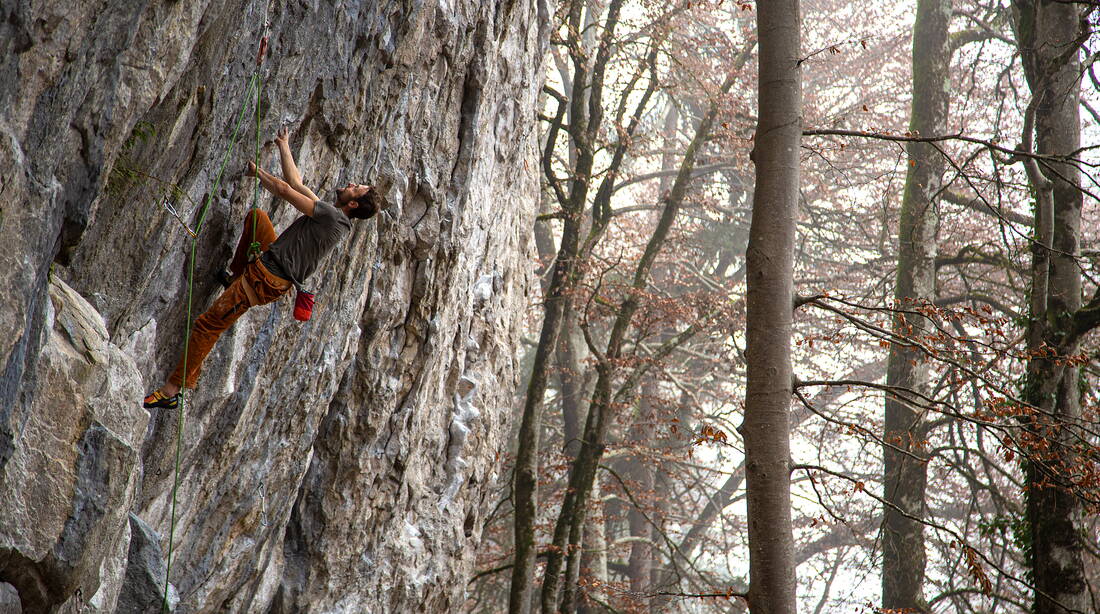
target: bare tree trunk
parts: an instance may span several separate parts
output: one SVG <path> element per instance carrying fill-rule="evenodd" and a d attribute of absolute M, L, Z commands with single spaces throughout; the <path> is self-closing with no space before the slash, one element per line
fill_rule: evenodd
<path fill-rule="evenodd" d="M 600 490 L 600 485 L 597 480 L 593 488 L 592 505 L 595 517 L 589 519 L 584 528 L 584 554 L 579 572 L 590 578 L 600 586 L 607 586 L 609 581 L 608 562 L 608 548 L 605 518 L 605 507 Z M 581 600 L 576 610 L 580 614 L 601 614 L 607 610 L 590 600 Z M 569 581 L 576 582 L 579 578 L 571 578 Z"/>
<path fill-rule="evenodd" d="M 629 534 L 640 540 L 632 542 L 627 571 L 631 589 L 637 596 L 653 591 L 654 558 L 658 555 L 650 545 L 654 536 L 650 520 L 643 511 L 631 506 L 628 513 Z M 654 401 L 660 393 L 656 379 L 648 379 L 643 385 L 638 408 L 638 415 L 630 430 L 629 440 L 642 445 L 652 440 L 659 449 L 668 448 L 672 442 L 667 440 L 654 441 L 653 436 L 658 417 Z M 656 487 L 658 468 L 655 464 L 647 464 L 643 455 L 634 455 L 626 458 L 624 473 L 632 482 L 638 493 L 651 493 Z M 676 105 L 670 103 L 665 115 L 663 132 L 664 152 L 661 157 L 660 171 L 672 171 L 676 165 L 675 152 L 678 139 L 679 110 Z M 663 266 L 656 266 L 653 273 L 653 284 L 662 288 L 668 272 Z M 671 187 L 672 174 L 660 178 L 658 192 L 662 196 Z M 660 337 L 661 344 L 674 335 L 675 331 L 667 330 Z M 638 500 L 647 500 L 644 496 Z"/>
<path fill-rule="evenodd" d="M 774 0 L 756 4 L 759 39 L 759 114 L 753 158 L 756 170 L 753 216 L 747 253 L 747 384 L 745 417 L 741 429 L 746 448 L 748 533 L 750 561 L 749 610 L 754 614 L 794 614 L 796 610 L 796 583 L 790 501 L 790 406 L 792 395 L 791 349 L 795 218 L 798 206 L 801 124 L 800 9 L 798 0 Z"/>
<path fill-rule="evenodd" d="M 548 555 L 541 597 L 543 614 L 557 610 L 558 590 L 561 585 L 560 575 L 563 562 L 570 566 L 579 564 L 576 551 L 585 519 L 587 503 L 606 444 L 607 432 L 613 416 L 613 397 L 629 394 L 629 385 L 614 393 L 613 382 L 633 316 L 639 307 L 639 298 L 632 292 L 620 305 L 604 352 L 596 364 L 597 378 L 586 421 L 581 449 L 570 470 L 569 483 L 555 527 L 552 547 Z M 635 270 L 631 286 L 635 293 L 645 288 L 649 282 L 652 269 L 683 203 L 699 149 L 708 137 L 718 111 L 718 100 L 716 96 L 688 147 L 672 189 L 666 198 L 661 217 Z M 576 585 L 566 583 L 562 592 L 560 612 L 572 610 L 577 594 Z M 720 88 L 721 94 L 727 92 L 735 80 L 732 72 Z"/>
<path fill-rule="evenodd" d="M 584 402 L 587 397 L 590 379 L 586 377 L 581 347 L 576 338 L 579 334 L 577 330 L 576 312 L 571 305 L 567 305 L 563 317 L 562 330 L 559 337 L 556 355 L 561 396 L 563 429 L 563 453 L 569 458 L 575 458 L 580 447 L 581 428 L 585 419 Z"/>
<path fill-rule="evenodd" d="M 926 562 L 923 525 L 926 480 L 925 427 L 921 408 L 913 405 L 904 394 L 886 394 L 884 430 L 884 494 L 882 596 L 882 608 L 926 611 L 922 591 Z M 934 302 L 937 245 L 935 200 L 940 190 L 946 160 L 932 144 L 912 142 L 907 146 L 909 161 L 898 231 L 898 249 L 895 291 L 897 311 L 893 321 L 893 333 L 899 338 L 919 338 L 931 333 L 932 323 L 915 311 Z M 912 95 L 910 131 L 923 135 L 944 134 L 949 104 L 950 24 L 953 0 L 918 0 L 913 35 L 912 62 Z M 910 346 L 896 343 L 890 346 L 886 383 L 894 389 L 910 390 L 922 396 L 928 393 L 928 365 L 924 353 Z"/>
<path fill-rule="evenodd" d="M 528 612 L 536 552 L 534 527 L 537 517 L 538 450 L 541 427 L 542 400 L 548 383 L 548 369 L 560 328 L 564 304 L 568 299 L 564 294 L 568 286 L 579 241 L 576 218 L 566 218 L 562 240 L 547 298 L 544 320 L 530 380 L 519 433 L 513 486 L 515 506 L 514 519 L 515 557 L 510 594 L 509 611 L 523 613 Z"/>
<path fill-rule="evenodd" d="M 576 140 L 577 150 L 576 174 L 571 186 L 568 198 L 563 201 L 563 231 L 551 281 L 546 293 L 544 317 L 520 424 L 513 481 L 515 555 L 509 594 L 509 613 L 525 614 L 529 611 L 536 555 L 535 530 L 538 503 L 537 499 L 538 457 L 543 399 L 547 386 L 550 362 L 555 348 L 574 275 L 580 242 L 580 224 L 589 189 L 588 177 L 593 166 L 594 152 L 589 139 L 581 138 Z M 578 135 L 587 136 L 587 124 L 580 97 L 574 97 L 569 103 Z M 581 21 L 582 3 L 576 0 L 570 7 L 569 26 L 577 30 Z M 549 130 L 546 151 L 553 151 L 561 124 L 556 124 Z M 575 65 L 574 83 L 586 83 L 587 70 L 583 63 Z"/>
<path fill-rule="evenodd" d="M 650 590 L 653 553 L 650 543 L 653 538 L 652 529 L 645 512 L 632 505 L 628 511 L 629 535 L 639 539 L 631 544 L 627 573 L 632 591 L 640 595 Z M 647 464 L 643 455 L 633 455 L 624 460 L 624 474 L 628 479 L 629 487 L 634 490 L 634 498 L 641 502 L 649 501 L 648 494 L 652 492 L 655 486 L 655 468 Z M 658 393 L 656 384 L 651 380 L 644 384 L 637 417 L 629 432 L 629 439 L 633 442 L 652 442 L 653 432 L 652 426 L 656 419 L 655 411 L 651 398 Z"/>
<path fill-rule="evenodd" d="M 1036 240 L 1032 269 L 1033 286 L 1028 338 L 1030 356 L 1024 398 L 1040 410 L 1027 421 L 1031 434 L 1046 442 L 1042 448 L 1032 450 L 1026 466 L 1026 493 L 1036 614 L 1083 612 L 1089 607 L 1083 558 L 1084 534 L 1081 504 L 1068 478 L 1078 463 L 1077 449 L 1084 441 L 1072 431 L 1072 425 L 1081 418 L 1078 366 L 1064 359 L 1079 353 L 1082 281 L 1078 256 L 1082 203 L 1079 172 L 1071 164 L 1027 161 L 1029 180 L 1036 195 Z M 1080 145 L 1079 95 L 1081 67 L 1079 50 L 1084 38 L 1080 5 L 1046 0 L 1014 0 L 1014 23 L 1024 71 L 1032 91 L 1022 148 L 1031 148 L 1033 118 L 1036 154 L 1071 155 Z"/>

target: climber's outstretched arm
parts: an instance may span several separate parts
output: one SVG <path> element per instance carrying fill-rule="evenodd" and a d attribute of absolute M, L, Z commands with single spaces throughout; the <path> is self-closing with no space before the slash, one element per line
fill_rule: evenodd
<path fill-rule="evenodd" d="M 280 130 L 275 139 L 279 152 L 283 176 L 287 183 L 295 190 L 301 193 L 313 201 L 319 200 L 315 193 L 303 184 L 301 176 L 289 147 L 288 140 L 289 129 L 284 126 Z"/>
<path fill-rule="evenodd" d="M 292 188 L 288 183 L 258 167 L 250 160 L 246 172 L 248 176 L 258 177 L 262 186 L 270 193 L 288 202 L 303 214 L 312 217 L 314 210 L 315 201 L 304 194 Z"/>

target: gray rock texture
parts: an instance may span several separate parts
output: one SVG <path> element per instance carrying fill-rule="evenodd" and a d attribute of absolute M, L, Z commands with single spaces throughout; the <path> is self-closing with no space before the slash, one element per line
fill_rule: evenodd
<path fill-rule="evenodd" d="M 170 577 L 181 612 L 446 612 L 459 610 L 490 494 L 498 479 L 510 423 L 510 397 L 517 383 L 519 331 L 530 280 L 528 236 L 537 203 L 535 111 L 551 6 L 540 0 L 481 0 L 100 2 L 0 3 L 0 311 L 0 581 L 15 587 L 24 612 L 123 611 L 136 607 L 126 581 L 156 570 L 156 547 L 172 552 Z M 250 311 L 220 340 L 182 411 L 140 409 L 140 396 L 161 383 L 181 352 L 190 301 L 196 316 L 220 290 L 209 275 L 229 259 L 255 186 L 240 173 L 257 146 L 252 75 L 259 77 L 259 134 L 268 140 L 285 124 L 306 183 L 325 198 L 346 181 L 372 183 L 384 190 L 388 206 L 371 221 L 361 221 L 308 282 L 318 298 L 312 321 L 300 324 L 291 318 L 292 297 Z M 260 195 L 257 201 L 281 230 L 296 217 L 291 206 Z M 254 57 L 265 34 L 271 53 L 257 70 Z M 262 145 L 263 165 L 278 172 L 275 150 Z"/>
<path fill-rule="evenodd" d="M 17 592 L 12 585 L 5 583 L 0 583 L 0 614 L 22 614 L 22 609 L 20 600 Z"/>
<path fill-rule="evenodd" d="M 166 563 L 160 545 L 162 538 L 159 534 L 137 516 L 129 514 L 130 536 L 126 572 L 115 612 L 119 614 L 138 614 L 166 609 L 174 612 L 179 602 L 178 592 L 171 584 L 165 592 Z"/>
<path fill-rule="evenodd" d="M 4 434 L 11 442 L 0 466 L 0 489 L 6 500 L 0 507 L 0 576 L 17 589 L 25 612 L 43 612 L 64 604 L 62 611 L 79 611 L 85 604 L 110 612 L 115 606 L 127 557 L 129 538 L 127 513 L 137 502 L 137 489 L 141 478 L 140 451 L 149 414 L 132 400 L 141 393 L 141 378 L 133 360 L 108 340 L 107 330 L 98 313 L 83 298 L 56 277 L 47 283 L 47 299 L 39 309 L 42 317 L 32 369 L 25 373 L 20 393 L 23 404 L 14 404 L 4 411 Z"/>

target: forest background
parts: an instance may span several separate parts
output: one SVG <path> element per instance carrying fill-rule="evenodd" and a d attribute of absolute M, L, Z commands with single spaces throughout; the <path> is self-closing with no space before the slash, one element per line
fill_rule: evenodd
<path fill-rule="evenodd" d="M 469 590 L 468 611 L 569 612 L 763 611 L 1100 612 L 1100 556 L 1096 539 L 1100 481 L 1097 325 L 1100 321 L 1097 150 L 1100 121 L 1096 3 L 1059 0 L 810 1 L 773 3 L 610 0 L 578 0 L 558 6 L 541 111 L 543 210 L 534 228 L 542 292 L 530 305 L 526 360 L 531 379 L 517 399 L 517 445 L 504 457 L 515 478 L 501 487 Z M 793 214 L 784 215 L 778 198 L 754 198 L 771 161 L 758 126 L 793 108 L 800 119 L 772 124 L 794 129 L 798 165 L 784 180 Z M 754 253 L 792 264 L 792 311 L 752 309 Z M 789 349 L 790 379 L 769 370 L 768 382 L 785 415 L 752 432 L 754 360 Z M 758 80 L 776 67 L 798 77 L 801 98 L 762 98 L 770 86 L 792 87 L 796 79 Z M 752 337 L 753 318 L 773 317 L 791 336 Z M 745 452 L 749 431 L 771 460 Z M 779 462 L 785 471 L 750 471 L 762 462 Z"/>

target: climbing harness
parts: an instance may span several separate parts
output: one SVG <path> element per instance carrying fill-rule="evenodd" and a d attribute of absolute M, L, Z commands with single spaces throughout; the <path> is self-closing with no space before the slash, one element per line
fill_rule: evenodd
<path fill-rule="evenodd" d="M 187 361 L 193 318 L 193 293 L 198 237 L 213 199 L 218 190 L 230 157 L 235 147 L 248 103 L 254 90 L 256 95 L 254 109 L 256 134 L 254 153 L 257 169 L 260 164 L 260 110 L 262 79 L 260 71 L 267 48 L 269 23 L 265 6 L 264 29 L 256 59 L 256 66 L 252 74 L 231 136 L 229 145 L 216 176 L 213 188 L 208 194 L 194 229 L 184 226 L 192 237 L 189 264 L 183 368 L 184 379 L 180 394 L 180 402 L 177 411 L 177 427 L 170 519 L 170 525 L 162 607 L 162 612 L 169 611 L 168 592 L 174 549 L 174 538 L 177 514 L 177 500 L 180 478 L 182 439 L 186 403 Z M 256 217 L 253 213 L 253 240 L 248 251 L 259 253 L 260 244 L 256 240 Z M 254 181 L 252 208 L 256 210 L 259 196 L 259 176 Z M 184 222 L 169 201 L 165 201 L 166 208 L 182 222 Z M 262 517 L 266 526 L 266 511 Z"/>

